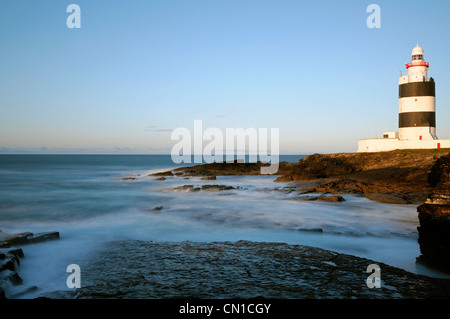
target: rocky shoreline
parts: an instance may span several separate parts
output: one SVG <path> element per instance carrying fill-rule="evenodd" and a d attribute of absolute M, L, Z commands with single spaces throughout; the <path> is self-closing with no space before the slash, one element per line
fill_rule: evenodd
<path fill-rule="evenodd" d="M 84 270 L 83 281 L 89 283 L 76 291 L 58 291 L 42 296 L 49 298 L 228 298 L 326 298 L 331 299 L 370 298 L 393 299 L 416 298 L 447 298 L 450 294 L 450 280 L 432 278 L 418 275 L 375 261 L 307 246 L 265 242 L 250 242 L 246 241 L 201 243 L 195 242 L 149 242 L 130 240 L 113 243 Z M 450 271 L 450 178 L 450 150 L 410 150 L 379 153 L 360 153 L 316 154 L 305 157 L 297 163 L 281 162 L 278 175 L 273 178 L 277 182 L 293 182 L 290 186 L 273 188 L 274 190 L 298 193 L 300 200 L 323 200 L 340 203 L 345 200 L 340 194 L 358 194 L 377 201 L 400 204 L 423 204 L 418 207 L 420 226 L 418 230 L 423 262 L 441 266 L 445 270 Z M 0 299 L 5 299 L 5 287 L 23 284 L 18 271 L 23 252 L 19 246 L 50 239 L 59 239 L 59 232 L 36 234 L 29 233 L 7 234 L 0 231 Z M 216 176 L 231 175 L 259 175 L 262 163 L 216 163 L 182 168 L 150 175 L 163 183 L 168 176 L 188 179 L 193 176 L 206 180 L 216 180 Z M 189 192 L 210 191 L 239 191 L 241 187 L 208 183 L 204 185 L 187 185 L 176 187 L 173 191 Z M 366 271 L 369 264 L 378 264 L 382 270 L 382 289 L 371 289 L 367 287 L 366 280 L 369 275 Z M 23 292 L 8 298 L 16 298 L 38 287 L 24 285 Z M 121 178 L 132 181 L 141 176 Z M 153 211 L 161 211 L 164 206 L 156 206 Z"/>
<path fill-rule="evenodd" d="M 329 196 L 325 194 L 354 194 L 364 196 L 371 200 L 394 204 L 415 204 L 420 205 L 417 210 L 420 224 L 418 228 L 421 253 L 421 261 L 446 272 L 450 272 L 450 149 L 436 149 L 434 150 L 397 150 L 388 152 L 362 153 L 313 154 L 300 159 L 298 163 L 281 162 L 275 182 L 292 182 L 295 186 L 288 186 L 288 192 L 297 192 L 300 200 L 323 200 L 339 202 L 345 200 L 339 195 Z M 179 168 L 173 171 L 162 172 L 151 176 L 196 176 L 259 175 L 265 163 L 215 163 Z M 304 194 L 318 193 L 322 195 L 307 198 Z"/>
<path fill-rule="evenodd" d="M 450 279 L 437 279 L 414 274 L 376 261 L 303 245 L 292 245 L 280 243 L 243 241 L 231 242 L 158 242 L 131 240 L 112 242 L 88 267 L 83 269 L 83 287 L 75 291 L 62 291 L 50 293 L 44 296 L 48 298 L 105 299 L 149 299 L 198 298 L 213 299 L 232 298 L 323 299 L 434 299 L 447 298 L 450 294 Z M 381 288 L 371 288 L 367 287 L 367 278 L 373 273 L 367 269 L 370 264 L 377 264 L 381 270 Z"/>
<path fill-rule="evenodd" d="M 304 157 L 297 163 L 280 162 L 279 169 L 275 178 L 275 182 L 294 182 L 297 186 L 295 190 L 300 194 L 311 193 L 353 194 L 361 195 L 373 200 L 389 203 L 404 204 L 423 204 L 432 189 L 428 182 L 428 174 L 436 161 L 440 157 L 450 153 L 450 149 L 440 149 L 438 150 L 397 150 L 388 152 L 368 153 L 351 153 L 315 154 Z M 207 177 L 237 175 L 260 175 L 261 167 L 267 165 L 258 161 L 257 163 L 214 163 L 176 169 L 149 175 L 157 177 L 180 176 L 198 176 Z"/>
<path fill-rule="evenodd" d="M 28 232 L 13 234 L 6 234 L 0 230 L 0 299 L 6 299 L 5 291 L 8 286 L 15 285 L 13 286 L 21 285 L 23 281 L 18 272 L 20 265 L 20 258 L 25 257 L 23 251 L 20 246 L 51 240 L 59 239 L 60 237 L 59 232 L 48 232 L 35 234 Z M 8 297 L 13 298 L 37 289 L 34 285 L 30 287 L 24 287 L 23 291 L 14 295 Z"/>

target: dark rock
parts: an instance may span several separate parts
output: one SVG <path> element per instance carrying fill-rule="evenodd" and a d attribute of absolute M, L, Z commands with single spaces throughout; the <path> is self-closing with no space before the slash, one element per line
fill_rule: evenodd
<path fill-rule="evenodd" d="M 27 294 L 34 292 L 38 290 L 38 287 L 36 286 L 30 286 L 22 291 L 13 294 L 8 297 L 11 299 L 15 299 L 21 297 L 22 297 Z"/>
<path fill-rule="evenodd" d="M 0 299 L 6 298 L 6 294 L 4 291 L 6 283 L 17 285 L 24 283 L 22 279 L 17 272 L 20 262 L 20 258 L 24 257 L 23 249 L 19 248 L 14 249 L 10 249 L 6 252 L 0 252 Z M 34 234 L 29 232 L 14 234 L 7 234 L 0 232 L 0 248 L 10 248 L 10 246 L 25 245 L 50 240 L 59 239 L 59 232 L 49 232 Z M 33 286 L 27 289 L 34 289 Z"/>
<path fill-rule="evenodd" d="M 149 175 L 152 176 L 171 176 L 176 173 L 183 173 L 184 175 L 195 176 L 218 176 L 241 175 L 261 175 L 261 170 L 263 167 L 270 166 L 270 164 L 264 162 L 248 163 L 241 163 L 236 161 L 232 163 L 221 162 L 217 163 L 213 163 L 198 165 L 190 167 L 181 167 L 176 169 L 172 171 L 161 172 Z M 288 173 L 287 169 L 296 164 L 294 163 L 280 162 L 279 167 L 278 174 Z"/>
<path fill-rule="evenodd" d="M 241 241 L 235 242 L 161 242 L 123 241 L 113 243 L 90 264 L 85 267 L 85 281 L 90 283 L 77 290 L 77 297 L 82 299 L 127 298 L 137 299 L 142 298 L 242 298 L 317 299 L 349 299 L 353 298 L 368 299 L 409 299 L 448 298 L 450 287 L 450 279 L 436 279 L 418 275 L 375 261 L 312 247 L 279 243 L 268 243 Z M 380 289 L 369 289 L 365 283 L 369 275 L 366 271 L 369 264 L 377 264 L 381 269 L 382 284 Z"/>
<path fill-rule="evenodd" d="M 43 241 L 59 239 L 60 237 L 60 236 L 59 232 L 44 232 L 46 233 L 41 233 L 35 234 L 32 236 L 28 238 L 28 242 L 31 243 L 43 242 Z"/>
<path fill-rule="evenodd" d="M 135 177 L 125 177 L 123 178 L 119 178 L 116 180 L 132 180 L 133 181 L 138 179 Z"/>
<path fill-rule="evenodd" d="M 10 258 L 1 263 L 0 266 L 0 272 L 4 271 L 5 270 L 12 270 L 12 271 L 16 269 L 16 261 L 12 258 Z"/>
<path fill-rule="evenodd" d="M 1 272 L 0 273 L 0 286 L 2 286 L 1 283 L 4 282 L 9 282 L 14 285 L 18 285 L 23 283 L 23 281 L 21 277 L 19 275 L 16 270 L 10 270 L 8 269 Z"/>
<path fill-rule="evenodd" d="M 240 187 L 236 187 L 224 185 L 202 185 L 198 186 L 190 185 L 185 185 L 173 188 L 174 191 L 196 192 L 201 191 L 223 191 L 230 190 L 241 189 Z"/>
<path fill-rule="evenodd" d="M 163 208 L 163 206 L 158 206 L 156 207 L 155 207 L 151 210 L 156 211 L 161 211 Z"/>
<path fill-rule="evenodd" d="M 9 245 L 12 246 L 16 245 L 25 244 L 28 242 L 28 237 L 33 236 L 33 233 L 29 232 L 23 232 L 25 233 L 21 233 L 8 235 L 7 236 L 3 238 L 3 242 L 5 242 Z"/>
<path fill-rule="evenodd" d="M 10 246 L 8 242 L 6 241 L 0 241 L 0 248 L 9 248 Z"/>
<path fill-rule="evenodd" d="M 321 196 L 309 197 L 302 200 L 310 201 L 319 200 L 333 202 L 342 202 L 346 200 L 341 196 L 339 195 L 335 196 Z"/>
<path fill-rule="evenodd" d="M 314 232 L 323 233 L 323 229 L 321 228 L 301 228 L 297 229 L 297 231 L 308 232 Z"/>
<path fill-rule="evenodd" d="M 166 177 L 162 176 L 158 178 L 153 179 L 156 180 L 160 180 L 161 181 L 166 180 Z"/>
<path fill-rule="evenodd" d="M 8 251 L 8 254 L 11 254 L 19 258 L 20 258 L 24 257 L 24 253 L 22 249 L 20 248 L 16 248 L 18 249 L 13 249 Z"/>
<path fill-rule="evenodd" d="M 201 180 L 216 180 L 216 176 L 205 176 L 207 177 L 202 177 Z"/>
<path fill-rule="evenodd" d="M 391 194 L 375 193 L 367 193 L 366 192 L 365 197 L 371 200 L 378 201 L 386 203 L 395 204 L 407 204 L 411 203 L 409 201 L 405 199 Z"/>
<path fill-rule="evenodd" d="M 317 154 L 304 157 L 297 163 L 280 162 L 275 182 L 283 182 L 318 181 L 316 192 L 340 194 L 357 194 L 364 195 L 369 194 L 368 198 L 379 201 L 393 203 L 423 203 L 431 189 L 427 181 L 427 174 L 437 159 L 447 154 L 450 149 L 441 149 L 437 150 L 398 150 L 386 152 Z M 205 164 L 189 167 L 183 167 L 170 171 L 153 174 L 150 176 L 172 176 L 181 172 L 186 176 L 215 176 L 238 175 L 261 175 L 261 168 L 268 165 L 262 162 L 252 163 L 235 163 L 217 163 Z M 372 194 L 382 194 L 378 197 Z M 382 196 L 385 194 L 392 196 Z"/>
<path fill-rule="evenodd" d="M 420 258 L 424 261 L 437 267 L 450 272 L 450 154 L 437 159 L 429 174 L 428 180 L 433 188 L 425 203 L 421 205 L 417 208 L 420 225 L 418 228 L 419 236 L 419 240 L 421 254 Z"/>
<path fill-rule="evenodd" d="M 48 240 L 59 239 L 59 232 L 49 232 L 34 234 L 30 232 L 24 232 L 26 233 L 9 234 L 3 238 L 2 244 L 5 245 L 3 247 L 0 245 L 1 248 L 8 248 L 12 246 L 24 245 Z"/>
<path fill-rule="evenodd" d="M 162 172 L 150 174 L 147 176 L 159 176 L 163 177 L 166 176 L 170 177 L 174 175 L 175 174 L 171 171 L 165 171 L 167 172 Z"/>

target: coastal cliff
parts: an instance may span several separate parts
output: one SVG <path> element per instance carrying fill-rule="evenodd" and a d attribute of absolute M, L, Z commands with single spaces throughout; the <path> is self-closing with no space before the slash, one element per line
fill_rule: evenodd
<path fill-rule="evenodd" d="M 296 167 L 292 171 L 277 178 L 276 181 L 316 181 L 316 185 L 306 187 L 302 190 L 317 192 L 351 194 L 360 194 L 370 199 L 384 202 L 404 204 L 422 204 L 431 190 L 428 180 L 428 174 L 436 160 L 450 151 L 450 149 L 440 150 L 398 150 L 386 152 L 366 153 L 358 153 L 316 154 L 308 156 L 300 160 Z"/>
<path fill-rule="evenodd" d="M 428 175 L 428 183 L 433 188 L 425 203 L 421 205 L 417 208 L 420 225 L 418 228 L 421 253 L 421 260 L 448 270 L 450 270 L 450 176 L 450 154 L 438 159 Z"/>

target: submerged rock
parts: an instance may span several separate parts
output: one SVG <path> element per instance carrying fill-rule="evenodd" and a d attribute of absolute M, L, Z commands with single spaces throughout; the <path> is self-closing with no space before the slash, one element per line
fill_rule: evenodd
<path fill-rule="evenodd" d="M 323 201 L 336 202 L 342 202 L 346 200 L 341 196 L 340 195 L 334 196 L 323 196 L 323 195 L 321 196 L 310 197 L 306 198 L 305 198 L 301 200 L 312 201 L 319 200 Z"/>
<path fill-rule="evenodd" d="M 125 177 L 123 178 L 119 178 L 116 180 L 132 180 L 133 181 L 138 179 L 135 177 Z"/>
<path fill-rule="evenodd" d="M 205 176 L 207 177 L 202 177 L 201 180 L 216 180 L 216 176 Z"/>
<path fill-rule="evenodd" d="M 225 185 L 200 185 L 196 186 L 192 185 L 184 185 L 182 186 L 176 187 L 171 190 L 176 191 L 192 192 L 205 191 L 225 191 L 230 190 L 241 189 L 241 187 L 236 187 Z"/>
<path fill-rule="evenodd" d="M 0 237 L 0 248 L 8 248 L 6 247 L 21 245 L 35 243 L 44 241 L 49 240 L 59 239 L 59 232 L 53 231 L 55 232 L 49 232 L 34 234 L 30 232 L 26 232 L 14 234 L 6 234 L 2 233 L 2 237 Z"/>

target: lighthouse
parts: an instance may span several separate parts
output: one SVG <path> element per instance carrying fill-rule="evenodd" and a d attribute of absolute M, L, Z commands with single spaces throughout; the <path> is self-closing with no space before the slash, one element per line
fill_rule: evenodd
<path fill-rule="evenodd" d="M 433 140 L 437 139 L 436 134 L 435 95 L 435 82 L 432 78 L 428 79 L 429 63 L 424 61 L 424 51 L 418 44 L 412 51 L 412 55 L 411 62 L 406 64 L 408 74 L 399 78 L 399 140 Z"/>
<path fill-rule="evenodd" d="M 424 50 L 418 45 L 411 51 L 411 61 L 406 63 L 407 75 L 401 75 L 399 79 L 399 114 L 398 118 L 399 128 L 398 132 L 389 132 L 383 133 L 383 138 L 360 139 L 358 143 L 358 152 L 372 152 L 389 151 L 397 149 L 429 149 L 450 148 L 450 140 L 439 140 L 436 135 L 436 95 L 435 82 L 432 77 L 428 78 L 429 63 L 424 60 Z"/>

